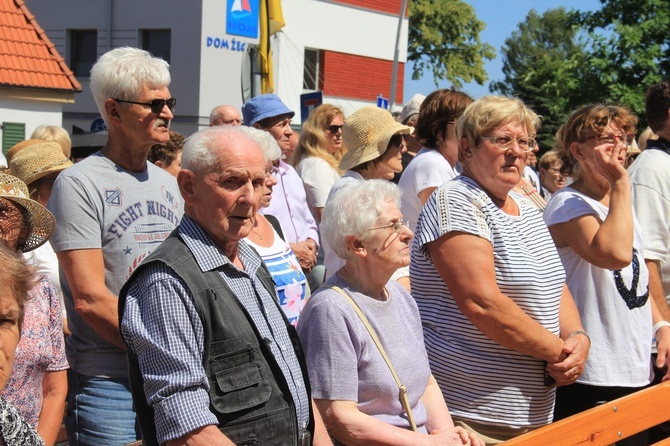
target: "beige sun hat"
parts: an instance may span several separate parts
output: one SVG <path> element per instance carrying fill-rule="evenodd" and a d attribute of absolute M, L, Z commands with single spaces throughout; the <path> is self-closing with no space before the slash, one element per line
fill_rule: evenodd
<path fill-rule="evenodd" d="M 18 178 L 28 185 L 54 172 L 59 172 L 73 165 L 73 163 L 64 155 L 61 147 L 58 143 L 52 142 L 41 142 L 29 146 L 22 149 L 14 155 L 8 163 L 9 173 Z"/>
<path fill-rule="evenodd" d="M 401 111 L 399 118 L 399 122 L 406 123 L 413 115 L 419 114 L 420 108 L 423 102 L 426 98 L 426 96 L 422 94 L 415 94 L 408 103 L 404 105 Z"/>
<path fill-rule="evenodd" d="M 35 144 L 40 143 L 46 142 L 45 140 L 37 139 L 30 139 L 21 141 L 13 146 L 8 150 L 6 154 L 6 158 L 8 163 L 12 158 L 17 153 L 25 148 Z"/>
<path fill-rule="evenodd" d="M 339 169 L 348 170 L 354 167 L 377 158 L 384 154 L 393 135 L 400 133 L 411 134 L 414 128 L 398 123 L 388 111 L 374 106 L 367 106 L 356 111 L 346 119 L 342 129 L 343 145 L 349 149 L 340 162 Z"/>
<path fill-rule="evenodd" d="M 43 206 L 36 201 L 29 198 L 29 194 L 26 184 L 19 179 L 11 175 L 0 173 L 0 197 L 12 202 L 22 208 L 24 220 L 29 226 L 30 231 L 28 235 L 20 238 L 18 242 L 17 250 L 24 253 L 35 249 L 45 243 L 49 238 L 53 232 L 55 227 L 55 220 L 52 214 Z"/>

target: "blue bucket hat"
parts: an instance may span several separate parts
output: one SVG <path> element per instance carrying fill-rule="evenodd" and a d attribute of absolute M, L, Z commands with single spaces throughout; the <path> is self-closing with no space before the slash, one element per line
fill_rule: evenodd
<path fill-rule="evenodd" d="M 265 94 L 251 99 L 242 106 L 242 112 L 245 125 L 252 126 L 256 123 L 266 118 L 287 114 L 289 114 L 291 118 L 296 114 L 286 107 L 286 106 L 277 95 L 271 94 Z"/>

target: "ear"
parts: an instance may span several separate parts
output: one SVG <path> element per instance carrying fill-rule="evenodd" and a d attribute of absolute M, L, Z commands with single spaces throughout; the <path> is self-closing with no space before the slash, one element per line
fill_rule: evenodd
<path fill-rule="evenodd" d="M 585 157 L 583 153 L 579 142 L 575 141 L 570 144 L 569 148 L 574 158 L 580 161 L 584 161 Z"/>
<path fill-rule="evenodd" d="M 153 163 L 158 167 L 159 167 L 163 169 L 166 169 L 167 166 L 166 165 L 162 160 L 157 160 Z"/>
<path fill-rule="evenodd" d="M 177 177 L 177 181 L 179 189 L 186 205 L 190 205 L 193 201 L 195 196 L 195 186 L 194 184 L 196 180 L 195 173 L 189 170 L 183 169 L 178 172 Z"/>
<path fill-rule="evenodd" d="M 352 254 L 360 257 L 364 257 L 367 255 L 367 251 L 362 241 L 354 236 L 347 236 L 346 239 L 347 250 L 351 252 Z"/>
<path fill-rule="evenodd" d="M 109 122 L 120 123 L 121 119 L 119 111 L 119 107 L 117 102 L 110 98 L 105 101 L 105 111 L 107 115 Z"/>
<path fill-rule="evenodd" d="M 253 124 L 252 127 L 260 130 L 263 130 L 259 123 L 257 122 Z"/>
<path fill-rule="evenodd" d="M 469 160 L 473 157 L 472 147 L 470 144 L 468 139 L 464 137 L 465 138 L 461 138 L 459 145 L 459 150 L 465 160 Z"/>

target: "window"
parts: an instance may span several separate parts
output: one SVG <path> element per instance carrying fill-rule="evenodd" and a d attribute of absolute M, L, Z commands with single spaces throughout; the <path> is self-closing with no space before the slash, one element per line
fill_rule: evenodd
<path fill-rule="evenodd" d="M 3 122 L 1 128 L 2 126 L 2 151 L 5 155 L 7 151 L 16 144 L 24 140 L 25 140 L 25 123 L 19 123 Z"/>
<path fill-rule="evenodd" d="M 89 77 L 91 69 L 97 58 L 97 30 L 70 30 L 70 66 L 76 77 Z"/>
<path fill-rule="evenodd" d="M 170 64 L 171 40 L 171 30 L 150 30 L 146 29 L 141 31 L 142 49 L 150 52 L 153 56 L 161 58 Z"/>
<path fill-rule="evenodd" d="M 319 50 L 313 49 L 305 48 L 304 57 L 304 65 L 303 88 L 305 90 L 317 91 L 319 88 Z"/>

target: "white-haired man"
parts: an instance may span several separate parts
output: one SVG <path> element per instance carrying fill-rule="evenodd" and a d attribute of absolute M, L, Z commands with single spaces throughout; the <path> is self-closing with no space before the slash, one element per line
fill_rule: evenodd
<path fill-rule="evenodd" d="M 58 176 L 48 206 L 58 221 L 51 242 L 60 262 L 62 284 L 71 334 L 65 343 L 70 367 L 66 424 L 70 445 L 120 445 L 135 441 L 139 436 L 129 387 L 125 347 L 118 329 L 118 292 L 133 270 L 179 223 L 184 209 L 174 177 L 147 161 L 147 155 L 152 145 L 166 143 L 176 101 L 168 89 L 170 77 L 168 64 L 145 51 L 128 47 L 114 49 L 102 55 L 91 71 L 91 90 L 101 115 L 108 128 L 108 140 L 102 149 Z"/>
<path fill-rule="evenodd" d="M 265 160 L 258 144 L 241 131 L 228 125 L 201 130 L 187 139 L 182 156 L 182 167 L 177 179 L 185 206 L 185 215 L 177 230 L 136 270 L 122 290 L 120 305 L 121 330 L 129 351 L 131 384 L 145 445 L 232 445 L 236 444 L 289 445 L 332 445 L 317 411 L 313 406 L 304 358 L 296 332 L 279 307 L 272 277 L 258 254 L 244 240 L 252 230 L 266 180 Z"/>

